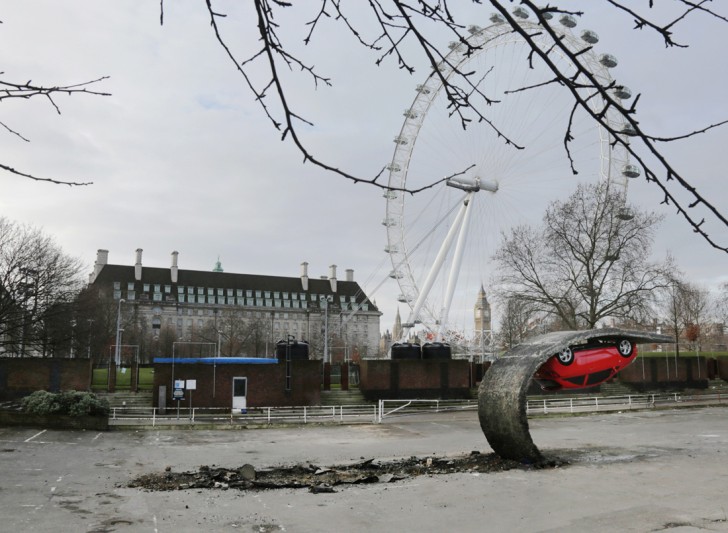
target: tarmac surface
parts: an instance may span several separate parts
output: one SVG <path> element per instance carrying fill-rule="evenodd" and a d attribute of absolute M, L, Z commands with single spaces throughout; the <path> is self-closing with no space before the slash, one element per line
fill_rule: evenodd
<path fill-rule="evenodd" d="M 418 415 L 390 419 L 379 425 L 327 426 L 237 430 L 191 431 L 169 429 L 101 432 L 0 428 L 0 531 L 175 532 L 208 531 L 288 532 L 439 531 L 548 532 L 619 531 L 679 533 L 728 530 L 728 409 L 722 406 L 687 409 L 623 412 L 574 417 L 537 418 L 529 420 L 534 440 L 545 455 L 566 460 L 569 465 L 548 469 L 518 469 L 492 473 L 468 472 L 416 477 L 394 482 L 337 487 L 334 493 L 313 493 L 300 488 L 247 492 L 234 489 L 193 489 L 173 491 L 147 491 L 127 486 L 133 478 L 170 467 L 172 472 L 195 471 L 202 465 L 236 468 L 248 463 L 257 468 L 298 464 L 323 466 L 374 459 L 461 455 L 476 450 L 491 453 L 474 412 Z"/>

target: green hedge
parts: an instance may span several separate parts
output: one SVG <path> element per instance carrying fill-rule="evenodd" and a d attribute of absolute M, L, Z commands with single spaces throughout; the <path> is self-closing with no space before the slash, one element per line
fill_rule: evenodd
<path fill-rule="evenodd" d="M 83 416 L 108 416 L 110 409 L 108 401 L 97 397 L 93 393 L 73 391 L 66 391 L 58 393 L 53 393 L 46 391 L 37 391 L 22 399 L 21 404 L 23 412 L 40 415 L 58 414 L 78 417 Z"/>

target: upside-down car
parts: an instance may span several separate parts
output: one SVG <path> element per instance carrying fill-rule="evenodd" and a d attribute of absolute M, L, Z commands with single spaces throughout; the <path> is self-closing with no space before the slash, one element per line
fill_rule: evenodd
<path fill-rule="evenodd" d="M 544 390 L 551 391 L 566 389 L 577 389 L 595 386 L 606 381 L 632 362 L 637 356 L 637 348 L 629 339 L 600 339 L 588 344 L 576 345 L 568 347 L 548 359 L 535 373 L 534 378 Z"/>

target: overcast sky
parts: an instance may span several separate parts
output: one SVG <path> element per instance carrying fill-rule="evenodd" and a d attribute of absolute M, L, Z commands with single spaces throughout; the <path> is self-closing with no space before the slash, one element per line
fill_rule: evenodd
<path fill-rule="evenodd" d="M 391 269 L 385 253 L 384 202 L 380 189 L 351 183 L 302 162 L 302 156 L 272 127 L 213 36 L 203 0 L 165 1 L 165 24 L 159 25 L 159 2 L 131 0 L 27 0 L 5 3 L 0 16 L 3 79 L 48 85 L 76 83 L 110 75 L 96 88 L 113 96 L 57 96 L 61 116 L 45 100 L 3 102 L 0 120 L 29 139 L 30 144 L 0 130 L 1 162 L 38 176 L 93 181 L 91 186 L 74 188 L 35 182 L 0 173 L 0 216 L 42 227 L 66 252 L 83 260 L 91 271 L 97 248 L 109 249 L 111 264 L 133 264 L 135 249 L 144 248 L 144 265 L 168 267 L 172 250 L 178 250 L 180 268 L 210 271 L 219 257 L 227 272 L 297 276 L 302 261 L 308 261 L 311 276 L 327 275 L 330 264 L 355 270 L 355 278 L 371 293 Z M 320 158 L 364 177 L 376 175 L 390 160 L 403 115 L 428 69 L 422 68 L 410 76 L 390 61 L 376 68 L 376 55 L 363 50 L 341 26 L 328 21 L 303 53 L 304 60 L 332 79 L 333 87 L 313 89 L 309 79 L 297 73 L 286 74 L 294 104 L 315 126 L 300 129 L 304 140 Z M 662 136 L 678 135 L 728 118 L 726 45 L 728 25 L 700 15 L 675 28 L 676 40 L 690 44 L 690 49 L 666 49 L 657 35 L 631 30 L 631 21 L 595 0 L 579 26 L 596 30 L 602 38 L 598 46 L 621 60 L 613 75 L 642 95 L 639 118 L 645 130 Z M 711 286 L 728 279 L 728 255 L 710 248 L 664 205 L 657 190 L 643 181 L 630 184 L 630 202 L 667 215 L 657 237 L 654 256 L 660 259 L 669 251 L 692 281 Z M 728 196 L 724 174 L 728 129 L 723 128 L 680 143 L 663 146 L 668 159 L 726 215 Z M 241 59 L 255 47 L 255 18 L 246 2 L 220 2 L 218 10 L 230 14 L 221 27 Z M 372 296 L 383 310 L 382 329 L 391 329 L 399 290 L 390 279 Z M 281 33 L 297 47 L 304 36 L 311 3 L 307 13 L 290 12 Z M 468 5 L 470 22 L 486 27 L 491 8 Z M 728 242 L 726 227 L 711 226 L 712 235 L 725 246 Z"/>

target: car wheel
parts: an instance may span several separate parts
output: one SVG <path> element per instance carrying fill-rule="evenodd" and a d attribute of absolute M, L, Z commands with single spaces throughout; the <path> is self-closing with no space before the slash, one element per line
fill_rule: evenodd
<path fill-rule="evenodd" d="M 628 357 L 632 355 L 633 351 L 633 346 L 632 342 L 626 339 L 624 339 L 619 342 L 618 346 L 618 350 L 620 354 L 624 357 Z"/>
<path fill-rule="evenodd" d="M 571 348 L 567 347 L 557 354 L 557 358 L 562 365 L 567 366 L 571 364 L 574 360 L 573 352 Z"/>

